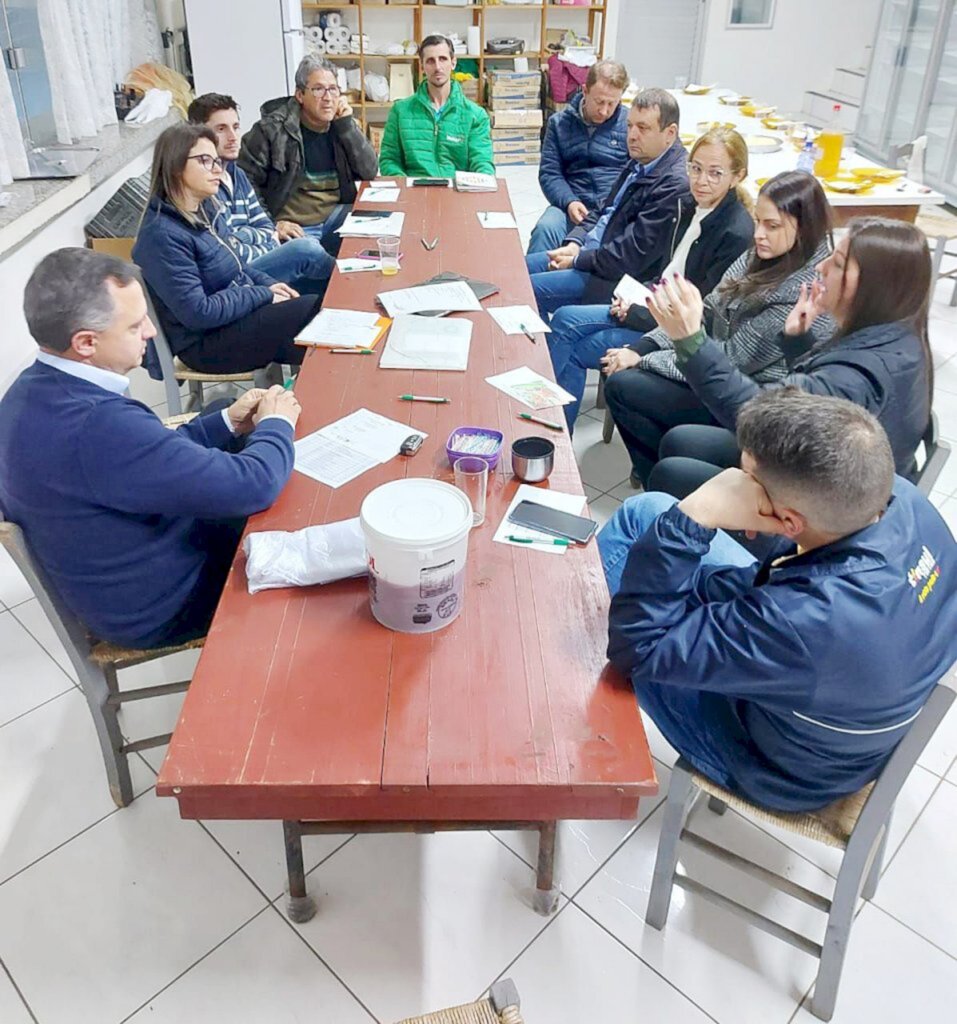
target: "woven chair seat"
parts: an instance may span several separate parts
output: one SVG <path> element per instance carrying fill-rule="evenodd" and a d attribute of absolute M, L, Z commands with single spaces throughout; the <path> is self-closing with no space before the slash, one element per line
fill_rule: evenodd
<path fill-rule="evenodd" d="M 176 379 L 181 381 L 228 382 L 253 381 L 254 371 L 246 371 L 239 373 L 205 373 L 191 369 L 177 357 L 174 357 L 174 371 Z"/>
<path fill-rule="evenodd" d="M 919 212 L 915 222 L 917 227 L 929 237 L 934 239 L 942 237 L 949 239 L 957 238 L 957 216 L 948 212 L 943 207 L 925 208 Z"/>
<path fill-rule="evenodd" d="M 869 784 L 856 793 L 837 801 L 817 811 L 809 812 L 782 812 L 767 809 L 754 804 L 726 790 L 703 775 L 694 772 L 692 779 L 694 785 L 731 807 L 743 812 L 752 818 L 770 823 L 793 833 L 804 836 L 837 848 L 846 849 L 848 841 L 874 783 Z"/>
<path fill-rule="evenodd" d="M 163 418 L 163 425 L 169 429 L 175 429 L 182 425 L 190 422 L 199 414 L 195 412 L 181 414 Z"/>
<path fill-rule="evenodd" d="M 507 1007 L 500 1017 L 487 999 L 480 1001 L 400 1021 L 398 1024 L 524 1024 L 518 1008 L 514 1007 Z"/>
<path fill-rule="evenodd" d="M 182 644 L 147 650 L 128 648 L 105 641 L 100 641 L 91 646 L 90 659 L 98 665 L 120 665 L 124 663 L 133 663 L 160 658 L 183 651 L 202 648 L 205 642 L 205 637 L 200 637 Z"/>

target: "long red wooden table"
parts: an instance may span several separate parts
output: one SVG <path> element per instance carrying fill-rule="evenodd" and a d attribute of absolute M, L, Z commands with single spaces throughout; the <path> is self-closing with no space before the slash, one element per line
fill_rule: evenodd
<path fill-rule="evenodd" d="M 401 475 L 453 481 L 444 446 L 453 428 L 465 425 L 494 427 L 506 435 L 503 457 L 490 477 L 486 521 L 470 534 L 464 607 L 456 622 L 433 634 L 393 633 L 372 619 L 365 579 L 247 594 L 243 552 L 237 555 L 158 779 L 157 793 L 177 798 L 183 818 L 283 820 L 290 888 L 290 916 L 304 921 L 315 912 L 302 872 L 302 833 L 508 827 L 540 830 L 539 910 L 552 906 L 555 821 L 563 819 L 627 819 L 636 816 L 639 797 L 658 791 L 653 765 L 631 687 L 605 663 L 608 594 L 595 541 L 557 556 L 491 541 L 519 482 L 510 472 L 509 445 L 517 437 L 547 432 L 556 444 L 555 469 L 545 487 L 583 493 L 570 440 L 516 418 L 521 406 L 483 381 L 488 376 L 524 365 L 552 378 L 545 337 L 505 336 L 485 311 L 466 315 L 475 323 L 467 372 L 379 370 L 377 357 L 309 351 L 294 389 L 304 409 L 296 431 L 299 438 L 362 407 L 429 432 L 417 456 L 390 460 L 335 491 L 295 472 L 273 508 L 250 519 L 248 530 L 291 530 L 355 517 L 368 491 Z M 397 208 L 405 213 L 402 270 L 393 278 L 370 272 L 334 276 L 325 301 L 327 306 L 372 311 L 377 291 L 415 284 L 444 270 L 496 282 L 501 290 L 483 305 L 534 304 L 517 231 L 482 229 L 476 212 L 511 209 L 504 180 L 495 194 L 462 194 L 446 189 L 406 189 L 404 183 Z M 400 393 L 449 396 L 448 406 L 400 402 Z M 369 241 L 347 238 L 341 255 L 356 254 Z M 439 237 L 433 252 L 421 243 Z M 555 408 L 545 418 L 562 419 Z"/>

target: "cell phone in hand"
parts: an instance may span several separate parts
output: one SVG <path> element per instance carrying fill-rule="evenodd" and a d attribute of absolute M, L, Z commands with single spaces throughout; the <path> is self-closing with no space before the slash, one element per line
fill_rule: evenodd
<path fill-rule="evenodd" d="M 586 544 L 597 530 L 597 523 L 591 519 L 564 512 L 530 501 L 521 501 L 508 517 L 508 521 L 517 525 L 574 541 L 580 544 Z"/>

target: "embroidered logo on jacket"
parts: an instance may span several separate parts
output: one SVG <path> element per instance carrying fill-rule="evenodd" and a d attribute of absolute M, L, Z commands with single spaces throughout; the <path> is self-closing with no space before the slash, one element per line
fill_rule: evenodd
<path fill-rule="evenodd" d="M 941 574 L 941 568 L 935 557 L 925 545 L 922 549 L 921 555 L 916 565 L 908 570 L 907 577 L 909 583 L 916 591 L 919 587 L 918 599 L 919 603 L 923 604 L 933 589 Z"/>

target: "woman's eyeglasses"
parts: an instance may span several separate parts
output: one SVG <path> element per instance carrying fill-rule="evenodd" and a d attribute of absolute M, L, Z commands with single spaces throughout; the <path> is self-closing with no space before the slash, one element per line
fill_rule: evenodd
<path fill-rule="evenodd" d="M 198 154 L 187 157 L 190 160 L 195 160 L 207 171 L 211 170 L 222 171 L 224 168 L 224 161 L 218 157 L 213 157 L 207 154 Z"/>
<path fill-rule="evenodd" d="M 705 169 L 702 165 L 694 162 L 688 162 L 687 169 L 689 177 L 699 178 L 703 176 L 707 178 L 708 182 L 715 185 L 719 184 L 728 172 L 722 169 L 716 168 Z"/>

